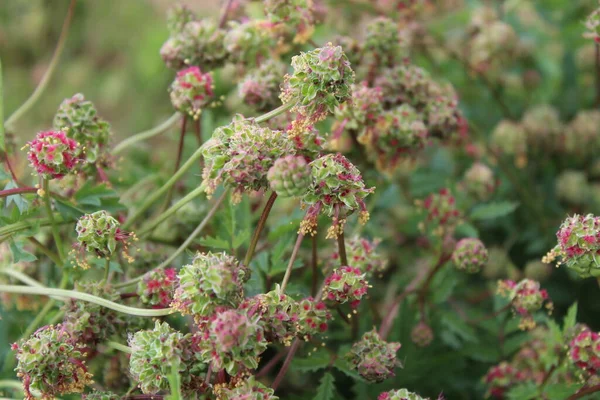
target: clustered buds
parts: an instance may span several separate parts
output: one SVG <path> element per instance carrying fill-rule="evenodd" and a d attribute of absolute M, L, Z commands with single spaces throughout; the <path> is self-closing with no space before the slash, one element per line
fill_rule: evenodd
<path fill-rule="evenodd" d="M 464 187 L 468 193 L 478 200 L 484 201 L 490 198 L 496 188 L 496 184 L 493 171 L 486 165 L 480 162 L 475 162 L 465 173 L 463 183 Z"/>
<path fill-rule="evenodd" d="M 600 142 L 600 110 L 580 110 L 573 120 L 569 123 L 563 136 L 563 143 L 565 153 L 577 156 L 592 156 L 596 154 L 599 148 Z"/>
<path fill-rule="evenodd" d="M 375 122 L 383 111 L 382 103 L 383 99 L 381 88 L 377 87 L 371 88 L 364 82 L 361 84 L 356 84 L 352 86 L 352 96 L 351 100 L 341 104 L 336 108 L 335 113 L 336 120 L 332 128 L 332 140 L 336 140 L 340 138 L 343 132 L 347 130 L 357 130 L 362 136 L 362 130 L 373 126 Z"/>
<path fill-rule="evenodd" d="M 213 81 L 211 73 L 203 73 L 198 66 L 192 66 L 178 72 L 176 77 L 170 88 L 170 97 L 174 108 L 181 113 L 189 115 L 194 119 L 198 119 L 201 112 L 211 101 L 213 94 Z"/>
<path fill-rule="evenodd" d="M 451 193 L 449 189 L 443 188 L 436 193 L 432 193 L 423 200 L 416 200 L 416 205 L 426 214 L 425 219 L 419 226 L 422 231 L 430 230 L 436 235 L 442 236 L 445 232 L 453 230 L 459 222 L 461 218 L 461 213 L 456 205 L 455 197 Z"/>
<path fill-rule="evenodd" d="M 583 327 L 579 333 L 577 333 L 570 343 L 569 356 L 572 363 L 584 372 L 593 376 L 600 372 L 600 334 L 592 331 L 587 327 Z"/>
<path fill-rule="evenodd" d="M 456 246 L 452 255 L 452 260 L 456 268 L 467 272 L 468 273 L 476 273 L 480 271 L 483 266 L 487 263 L 488 257 L 488 252 L 484 244 L 479 239 L 473 238 L 464 238 L 459 241 Z"/>
<path fill-rule="evenodd" d="M 299 197 L 304 195 L 311 183 L 311 169 L 305 158 L 301 156 L 287 155 L 287 156 L 277 159 L 273 165 L 269 170 L 267 176 L 272 190 L 280 197 Z"/>
<path fill-rule="evenodd" d="M 177 272 L 172 268 L 164 268 L 150 271 L 148 274 L 144 275 L 142 279 L 138 284 L 137 289 L 137 293 L 144 304 L 147 304 L 161 308 L 169 307 L 173 300 L 173 295 L 178 283 Z"/>
<path fill-rule="evenodd" d="M 517 369 L 507 362 L 504 362 L 492 367 L 487 373 L 484 379 L 485 382 L 488 387 L 488 395 L 498 399 L 503 399 L 506 391 L 517 382 L 520 380 L 519 373 Z"/>
<path fill-rule="evenodd" d="M 540 288 L 540 283 L 529 279 L 524 279 L 517 283 L 510 280 L 499 281 L 498 286 L 498 292 L 502 297 L 506 297 L 510 302 L 513 311 L 521 317 L 519 328 L 526 330 L 534 328 L 536 325 L 533 319 L 532 314 L 542 308 L 545 302 L 548 310 L 552 310 L 552 304 L 550 301 L 546 290 Z"/>
<path fill-rule="evenodd" d="M 27 143 L 28 151 L 28 159 L 31 165 L 42 178 L 47 179 L 60 179 L 66 175 L 76 172 L 76 168 L 81 159 L 81 147 L 75 140 L 68 138 L 64 131 L 44 131 L 37 134 L 35 139 Z"/>
<path fill-rule="evenodd" d="M 269 59 L 265 61 L 257 68 L 249 72 L 239 84 L 238 89 L 239 94 L 244 103 L 257 111 L 267 111 L 276 107 L 279 103 L 279 93 L 280 81 L 286 70 L 286 66 L 281 61 Z"/>
<path fill-rule="evenodd" d="M 16 351 L 16 356 L 18 363 L 16 369 L 17 375 L 22 381 L 25 394 L 27 400 L 32 400 L 36 398 L 31 391 L 39 390 L 46 399 L 54 398 L 59 395 L 83 392 L 84 388 L 92 383 L 92 377 L 85 364 L 85 354 L 81 344 L 76 341 L 62 325 L 50 325 L 39 329 L 30 337 L 12 345 L 12 350 Z"/>
<path fill-rule="evenodd" d="M 229 58 L 232 62 L 247 66 L 252 66 L 266 58 L 268 58 L 270 50 L 274 48 L 275 44 L 274 38 L 269 31 L 269 22 L 258 20 L 248 20 L 244 22 L 230 22 L 228 31 L 225 37 L 224 44 L 226 49 L 229 54 Z"/>
<path fill-rule="evenodd" d="M 591 194 L 591 188 L 588 182 L 585 172 L 573 170 L 565 170 L 556 177 L 555 185 L 556 195 L 559 200 L 571 205 L 584 205 L 589 201 Z"/>
<path fill-rule="evenodd" d="M 396 353 L 401 347 L 401 343 L 388 343 L 382 339 L 380 337 L 376 330 L 373 330 L 364 334 L 361 339 L 353 345 L 350 351 L 346 355 L 346 359 L 352 369 L 355 369 L 362 377 L 371 382 L 377 383 L 394 376 L 394 369 L 400 364 L 396 357 Z"/>
<path fill-rule="evenodd" d="M 600 276 L 600 266 L 595 259 L 600 250 L 600 219 L 591 214 L 583 215 L 576 215 L 569 217 L 562 223 L 557 235 L 558 243 L 556 247 L 550 251 L 543 261 L 549 263 L 553 261 L 556 257 L 560 257 L 560 263 L 564 263 L 568 268 L 573 270 L 578 273 L 580 277 L 584 278 L 592 276 Z"/>
<path fill-rule="evenodd" d="M 326 306 L 322 301 L 315 300 L 311 296 L 300 301 L 298 305 L 297 333 L 299 337 L 307 341 L 308 341 L 315 335 L 327 331 L 328 327 L 327 321 L 331 319 L 331 315 Z"/>
<path fill-rule="evenodd" d="M 342 155 L 338 153 L 326 155 L 310 163 L 312 180 L 311 184 L 302 200 L 304 205 L 308 207 L 307 214 L 301 225 L 301 233 L 315 235 L 316 221 L 318 214 L 324 214 L 332 218 L 332 224 L 327 233 L 327 238 L 336 238 L 342 232 L 347 216 L 353 212 L 358 211 L 360 223 L 366 223 L 369 216 L 364 199 L 368 195 L 373 192 L 374 188 L 366 188 L 359 170 Z"/>
<path fill-rule="evenodd" d="M 419 347 L 426 347 L 430 345 L 434 338 L 434 333 L 430 326 L 424 321 L 420 321 L 417 325 L 414 326 L 411 332 L 411 339 L 413 343 Z"/>
<path fill-rule="evenodd" d="M 343 266 L 333 271 L 324 281 L 323 300 L 327 300 L 342 304 L 350 301 L 351 308 L 356 308 L 359 304 L 362 297 L 367 293 L 368 287 L 368 283 L 365 279 L 365 275 L 360 269 L 349 266 Z"/>
<path fill-rule="evenodd" d="M 524 128 L 520 124 L 506 120 L 502 120 L 495 128 L 492 133 L 491 142 L 495 149 L 499 150 L 501 153 L 515 157 L 515 164 L 520 167 L 525 166 L 527 159 L 527 136 Z"/>
<path fill-rule="evenodd" d="M 523 115 L 522 124 L 527 136 L 528 143 L 531 149 L 538 149 L 541 151 L 551 149 L 555 146 L 558 139 L 563 129 L 563 127 L 558 110 L 551 105 L 541 104 L 531 108 Z"/>
<path fill-rule="evenodd" d="M 236 381 L 233 387 L 225 387 L 214 390 L 217 392 L 217 400 L 277 400 L 280 398 L 274 395 L 274 390 L 267 387 L 257 381 L 253 375 L 248 378 L 240 381 Z"/>
<path fill-rule="evenodd" d="M 382 393 L 378 396 L 377 400 L 428 400 L 415 393 L 410 392 L 406 389 L 401 389 L 397 390 L 393 390 L 386 392 Z"/>
<path fill-rule="evenodd" d="M 312 0 L 265 0 L 264 5 L 268 20 L 273 24 L 273 31 L 283 38 L 292 37 L 294 43 L 304 43 L 310 39 L 314 31 L 314 26 L 316 18 Z"/>
<path fill-rule="evenodd" d="M 350 264 L 361 271 L 368 278 L 374 275 L 383 273 L 387 267 L 387 261 L 377 249 L 380 242 L 378 239 L 372 241 L 358 236 L 355 236 L 346 241 L 346 253 Z M 337 252 L 332 253 L 331 265 L 339 265 L 339 253 Z"/>
<path fill-rule="evenodd" d="M 198 317 L 207 317 L 214 313 L 218 306 L 228 306 L 237 307 L 243 298 L 243 284 L 249 277 L 246 269 L 241 266 L 235 258 L 224 253 L 198 253 L 192 263 L 182 267 L 178 275 L 179 285 L 174 294 L 174 299 L 171 306 L 184 314 L 189 314 Z"/>

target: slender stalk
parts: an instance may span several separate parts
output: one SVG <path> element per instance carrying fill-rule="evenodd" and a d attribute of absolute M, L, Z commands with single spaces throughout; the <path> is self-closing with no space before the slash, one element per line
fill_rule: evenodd
<path fill-rule="evenodd" d="M 340 262 L 342 267 L 348 265 L 348 263 L 345 244 L 345 238 L 343 230 L 338 236 L 337 238 L 339 257 L 340 255 Z"/>
<path fill-rule="evenodd" d="M 112 150 L 112 154 L 116 155 L 120 153 L 129 147 L 139 142 L 161 134 L 169 130 L 173 126 L 177 123 L 177 122 L 182 116 L 180 113 L 176 112 L 171 117 L 161 124 L 150 129 L 133 135 L 122 141 Z"/>
<path fill-rule="evenodd" d="M 25 221 L 21 221 L 16 223 L 10 224 L 0 228 L 0 237 L 13 234 L 23 230 L 29 229 L 33 227 L 38 226 L 43 227 L 52 225 L 50 218 L 42 218 Z M 54 216 L 54 223 L 58 225 L 72 222 L 72 220 L 65 220 L 60 216 Z"/>
<path fill-rule="evenodd" d="M 62 260 L 64 259 L 62 242 L 56 221 L 54 219 L 54 215 L 52 211 L 49 189 L 49 182 L 46 178 L 43 181 L 43 197 L 46 209 L 51 225 L 52 232 L 59 259 L 61 260 L 61 266 L 62 264 Z"/>
<path fill-rule="evenodd" d="M 106 343 L 107 346 L 114 349 L 128 354 L 132 354 L 133 351 L 132 350 L 130 347 L 117 342 L 111 341 L 110 341 Z"/>
<path fill-rule="evenodd" d="M 70 290 L 47 288 L 7 285 L 0 285 L 0 292 L 22 294 L 50 296 L 59 296 L 71 298 L 88 302 L 95 304 L 126 314 L 145 317 L 152 317 L 165 316 L 174 313 L 174 310 L 170 308 L 156 309 L 143 309 L 126 306 L 86 293 Z"/>
<path fill-rule="evenodd" d="M 282 366 L 271 387 L 274 390 L 276 390 L 283 380 L 288 369 L 294 356 L 300 345 L 300 341 L 297 337 L 292 344 Z"/>
<path fill-rule="evenodd" d="M 64 266 L 63 265 L 62 261 L 59 256 L 46 247 L 45 245 L 40 242 L 34 237 L 28 237 L 27 239 L 39 250 L 52 260 L 54 263 L 60 267 Z"/>
<path fill-rule="evenodd" d="M 191 242 L 199 235 L 206 226 L 224 200 L 227 194 L 226 190 L 219 198 L 215 203 L 211 209 L 207 214 L 203 220 L 178 249 L 169 256 L 166 260 L 156 267 L 146 273 L 152 272 L 151 271 L 163 268 L 167 266 L 188 247 Z M 114 285 L 115 288 L 121 288 L 129 286 L 137 283 L 143 279 L 143 275 L 119 284 Z"/>
<path fill-rule="evenodd" d="M 219 23 L 219 28 L 223 28 L 224 27 L 228 17 L 229 12 L 233 2 L 233 0 L 227 0 L 222 12 L 221 15 Z"/>
<path fill-rule="evenodd" d="M 256 247 L 269 215 L 277 196 L 276 192 L 272 192 L 266 203 L 255 230 L 245 257 L 244 262 L 245 267 L 249 265 L 255 252 Z"/>
<path fill-rule="evenodd" d="M 256 379 L 264 376 L 268 374 L 272 368 L 274 368 L 281 360 L 285 354 L 287 350 L 286 348 L 286 350 L 278 352 L 275 356 L 268 361 L 255 375 Z"/>
<path fill-rule="evenodd" d="M 292 252 L 283 280 L 281 284 L 281 294 L 283 294 L 289 281 L 291 274 L 294 262 L 296 258 L 301 244 L 304 237 L 303 233 L 299 233 L 297 240 Z"/>
<path fill-rule="evenodd" d="M 576 393 L 572 395 L 567 399 L 569 400 L 576 400 L 584 397 L 588 395 L 593 393 L 600 392 L 600 384 L 598 384 L 593 386 L 586 388 L 581 389 Z"/>
<path fill-rule="evenodd" d="M 9 116 L 5 123 L 5 127 L 10 127 L 28 111 L 38 100 L 48 86 L 50 79 L 53 75 L 57 67 L 64 48 L 75 10 L 76 0 L 71 0 L 54 53 L 48 68 L 37 87 L 28 99 L 15 111 Z"/>
<path fill-rule="evenodd" d="M 45 285 L 23 273 L 17 270 L 9 268 L 0 268 L 0 273 L 10 276 L 24 283 L 29 286 L 45 288 Z"/>
<path fill-rule="evenodd" d="M 283 104 L 277 108 L 254 119 L 256 123 L 260 123 L 264 122 L 281 114 L 282 114 L 290 109 L 295 105 L 291 103 L 286 103 L 288 104 Z"/>
<path fill-rule="evenodd" d="M 1 190 L 0 193 L 0 198 L 8 197 L 8 196 L 20 194 L 31 193 L 35 193 L 39 190 L 38 189 L 33 187 L 24 187 L 20 188 L 16 188 Z"/>
<path fill-rule="evenodd" d="M 596 95 L 595 106 L 598 107 L 600 106 L 600 45 L 599 43 L 595 43 L 595 58 L 596 80 Z"/>
<path fill-rule="evenodd" d="M 6 150 L 5 138 L 4 117 L 4 91 L 3 82 L 2 63 L 0 59 L 0 152 L 5 152 Z M 8 158 L 8 153 L 4 156 Z"/>
<path fill-rule="evenodd" d="M 108 257 L 105 261 L 105 266 L 104 270 L 103 283 L 104 285 L 108 284 L 108 281 L 110 269 L 110 260 Z"/>
<path fill-rule="evenodd" d="M 18 390 L 23 391 L 23 385 L 20 381 L 14 380 L 0 380 L 0 387 L 2 388 L 6 388 Z"/>
<path fill-rule="evenodd" d="M 187 120 L 187 116 L 184 116 L 182 120 L 180 136 L 178 145 L 174 171 L 175 173 L 180 167 L 182 158 L 185 139 Z M 163 211 L 168 207 L 171 202 L 174 190 L 175 184 L 169 188 L 165 202 L 164 206 Z"/>
<path fill-rule="evenodd" d="M 313 235 L 311 238 L 312 245 L 311 266 L 312 273 L 311 282 L 311 294 L 314 298 L 317 290 L 318 261 L 317 240 L 317 236 Z"/>

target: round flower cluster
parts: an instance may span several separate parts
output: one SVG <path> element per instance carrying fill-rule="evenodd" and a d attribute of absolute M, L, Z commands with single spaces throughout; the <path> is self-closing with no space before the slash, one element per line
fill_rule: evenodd
<path fill-rule="evenodd" d="M 118 243 L 123 244 L 126 248 L 132 234 L 121 230 L 120 224 L 116 219 L 109 215 L 107 211 L 102 210 L 90 214 L 86 214 L 80 217 L 76 225 L 77 238 L 79 247 L 88 252 L 92 252 L 99 257 L 110 257 L 115 251 Z M 83 263 L 81 266 L 85 269 L 87 266 Z"/>
<path fill-rule="evenodd" d="M 165 268 L 150 271 L 149 273 L 144 275 L 142 280 L 138 283 L 136 292 L 139 296 L 141 301 L 145 304 L 147 304 L 161 308 L 165 308 L 169 307 L 173 300 L 173 295 L 178 283 L 178 279 L 176 270 L 172 268 Z"/>
<path fill-rule="evenodd" d="M 182 267 L 178 275 L 179 284 L 174 294 L 174 299 L 171 306 L 184 314 L 189 314 L 198 317 L 207 317 L 214 313 L 218 306 L 226 306 L 237 307 L 243 298 L 243 283 L 249 278 L 248 272 L 235 258 L 224 253 L 198 253 L 192 263 Z"/>
<path fill-rule="evenodd" d="M 225 37 L 224 42 L 225 48 L 229 54 L 229 59 L 233 62 L 246 66 L 252 66 L 269 57 L 270 50 L 274 48 L 276 43 L 269 30 L 269 21 L 249 20 L 244 22 L 230 22 L 228 31 Z"/>
<path fill-rule="evenodd" d="M 455 199 L 448 188 L 443 188 L 436 193 L 432 193 L 423 200 L 417 200 L 415 203 L 426 215 L 425 221 L 418 226 L 423 231 L 430 230 L 436 235 L 443 236 L 445 232 L 453 230 L 459 222 L 461 218 L 461 212 L 457 209 Z"/>
<path fill-rule="evenodd" d="M 288 155 L 276 160 L 273 165 L 269 170 L 267 176 L 272 190 L 280 197 L 299 197 L 304 195 L 311 183 L 311 169 L 305 158 L 301 156 Z"/>
<path fill-rule="evenodd" d="M 527 135 L 524 128 L 520 124 L 506 120 L 503 120 L 497 125 L 492 133 L 491 142 L 494 148 L 507 155 L 514 156 L 516 161 L 517 166 L 522 167 L 526 165 L 527 145 Z"/>
<path fill-rule="evenodd" d="M 427 105 L 432 97 L 439 92 L 439 89 L 427 71 L 415 65 L 405 63 L 401 65 L 384 71 L 375 79 L 375 86 L 380 87 L 383 95 L 384 102 L 389 106 L 396 106 L 402 104 L 409 104 L 415 108 L 420 109 Z"/>
<path fill-rule="evenodd" d="M 584 205 L 589 202 L 591 195 L 591 188 L 588 182 L 585 172 L 573 170 L 563 170 L 556 178 L 555 183 L 555 187 L 557 198 L 567 204 L 574 205 Z"/>
<path fill-rule="evenodd" d="M 470 41 L 470 48 L 469 50 L 470 62 L 478 71 L 485 71 L 494 66 L 498 66 L 507 63 L 510 59 L 515 57 L 518 46 L 519 37 L 511 25 L 500 20 L 496 19 L 480 26 L 476 35 L 474 35 Z"/>
<path fill-rule="evenodd" d="M 81 147 L 76 141 L 67 137 L 64 131 L 44 131 L 38 133 L 35 139 L 27 143 L 28 153 L 28 159 L 31 165 L 42 178 L 47 179 L 59 179 L 68 174 L 76 172 L 77 165 L 80 161 Z"/>
<path fill-rule="evenodd" d="M 379 17 L 372 20 L 366 27 L 366 36 L 364 42 L 363 54 L 368 58 L 364 63 L 373 68 L 383 65 L 393 65 L 399 59 L 407 55 L 403 48 L 402 38 L 400 37 L 397 22 L 387 17 Z M 386 59 L 381 59 L 383 55 Z"/>
<path fill-rule="evenodd" d="M 297 112 L 307 119 L 309 125 L 325 118 L 328 114 L 332 114 L 337 106 L 351 98 L 351 88 L 354 81 L 354 73 L 346 56 L 340 46 L 334 46 L 330 43 L 325 46 L 293 57 L 291 63 L 294 70 L 294 74 L 285 76 L 280 97 L 284 104 L 294 104 L 292 111 Z"/>
<path fill-rule="evenodd" d="M 250 71 L 238 85 L 238 89 L 239 95 L 245 104 L 257 111 L 268 111 L 276 107 L 280 103 L 279 94 L 280 80 L 286 70 L 286 66 L 278 60 L 268 59 L 261 63 L 259 67 Z"/>
<path fill-rule="evenodd" d="M 569 356 L 572 363 L 585 372 L 593 376 L 600 372 L 600 334 L 592 331 L 589 328 L 585 327 L 571 340 L 570 345 Z"/>
<path fill-rule="evenodd" d="M 317 301 L 311 297 L 309 297 L 302 300 L 298 303 L 297 332 L 298 336 L 308 342 L 315 335 L 327 331 L 328 327 L 327 321 L 331 319 L 331 315 L 324 303 L 321 301 Z"/>
<path fill-rule="evenodd" d="M 218 313 L 204 332 L 200 333 L 201 340 L 200 344 L 201 357 L 206 360 L 210 360 L 212 367 L 217 370 L 224 368 L 230 375 L 236 375 L 241 369 L 257 369 L 261 354 L 267 349 L 267 343 L 262 326 L 258 323 L 257 319 L 251 320 L 246 313 L 234 310 L 228 310 Z"/>
<path fill-rule="evenodd" d="M 92 377 L 85 364 L 85 355 L 82 344 L 78 343 L 62 325 L 50 325 L 39 329 L 27 339 L 12 345 L 12 350 L 16 352 L 16 356 L 18 363 L 16 369 L 17 375 L 22 381 L 25 394 L 27 400 L 32 400 L 36 398 L 31 391 L 36 390 L 41 392 L 43 398 L 55 398 L 56 396 L 83 392 L 84 388 L 92 383 Z"/>
<path fill-rule="evenodd" d="M 484 380 L 488 388 L 488 396 L 490 396 L 499 399 L 503 399 L 506 391 L 522 378 L 519 375 L 519 371 L 510 364 L 506 362 L 501 362 L 501 363 L 490 368 L 485 377 Z"/>
<path fill-rule="evenodd" d="M 346 251 L 349 262 L 356 268 L 357 268 L 368 278 L 374 275 L 383 273 L 387 267 L 387 260 L 376 250 L 380 242 L 378 239 L 372 241 L 358 236 L 355 236 L 346 241 Z M 331 259 L 330 266 L 339 265 L 339 252 L 334 252 Z"/>
<path fill-rule="evenodd" d="M 83 149 L 85 163 L 94 164 L 101 162 L 105 162 L 108 156 L 108 146 L 111 134 L 111 128 L 109 123 L 97 115 L 97 111 L 93 103 L 85 100 L 83 94 L 76 94 L 72 97 L 64 100 L 61 104 L 54 118 L 53 123 L 54 128 L 65 132 L 68 138 L 75 140 Z"/>
<path fill-rule="evenodd" d="M 564 150 L 567 154 L 586 157 L 595 155 L 600 147 L 600 110 L 584 110 L 579 112 L 574 119 L 570 122 L 565 131 L 563 140 Z"/>
<path fill-rule="evenodd" d="M 410 392 L 406 389 L 401 389 L 397 390 L 393 390 L 386 392 L 382 393 L 378 396 L 377 400 L 428 400 L 413 392 Z"/>
<path fill-rule="evenodd" d="M 231 388 L 226 387 L 218 389 L 217 400 L 277 400 L 280 398 L 274 395 L 274 390 L 267 387 L 257 381 L 254 376 L 250 376 L 249 378 L 235 382 L 235 386 Z"/>
<path fill-rule="evenodd" d="M 593 39 L 596 43 L 600 43 L 600 9 L 596 9 L 590 14 L 586 20 L 585 25 L 587 30 L 584 34 L 585 38 Z"/>
<path fill-rule="evenodd" d="M 314 14 L 313 0 L 265 0 L 263 3 L 267 17 L 273 25 L 273 29 L 282 39 L 289 38 L 293 38 L 293 43 L 305 43 L 312 37 L 316 17 Z"/>
<path fill-rule="evenodd" d="M 339 105 L 335 111 L 335 115 L 336 119 L 332 128 L 332 140 L 339 140 L 344 130 L 360 131 L 362 135 L 362 130 L 373 126 L 377 120 L 379 115 L 384 112 L 382 107 L 383 99 L 381 88 L 377 87 L 371 88 L 364 82 L 359 85 L 357 84 L 352 86 L 352 96 L 351 100 Z"/>
<path fill-rule="evenodd" d="M 359 210 L 359 221 L 365 224 L 369 216 L 364 199 L 368 195 L 373 192 L 374 188 L 366 188 L 359 170 L 342 155 L 338 153 L 326 155 L 310 163 L 312 182 L 302 200 L 304 206 L 309 206 L 304 220 L 302 221 L 300 231 L 304 234 L 309 233 L 313 236 L 316 232 L 317 218 L 320 213 L 332 218 L 332 226 L 328 229 L 327 238 L 336 238 L 343 230 L 347 215 Z"/>
<path fill-rule="evenodd" d="M 514 312 L 518 314 L 521 318 L 519 328 L 526 330 L 534 328 L 536 325 L 531 314 L 541 309 L 546 301 L 546 308 L 552 310 L 552 304 L 550 301 L 546 290 L 540 289 L 540 283 L 529 279 L 522 279 L 519 283 L 509 280 L 499 281 L 498 286 L 498 292 L 502 297 L 506 297 L 509 301 Z"/>
<path fill-rule="evenodd" d="M 233 188 L 237 198 L 247 191 L 265 189 L 269 187 L 267 173 L 277 159 L 285 155 L 294 154 L 294 143 L 282 132 L 259 126 L 255 122 L 237 117 L 229 125 L 217 128 L 210 139 L 203 145 L 202 152 L 205 162 L 205 167 L 203 171 L 203 184 L 207 193 L 212 194 L 219 183 L 223 182 L 225 186 Z"/>
<path fill-rule="evenodd" d="M 557 257 L 562 258 L 559 263 L 564 263 L 568 268 L 573 270 L 578 273 L 580 277 L 585 278 L 592 276 L 600 276 L 600 267 L 596 260 L 596 256 L 600 251 L 600 219 L 591 214 L 585 215 L 579 215 L 575 214 L 564 221 L 557 233 L 558 245 L 550 251 L 543 261 L 547 263 L 551 262 Z"/>
<path fill-rule="evenodd" d="M 480 271 L 483 266 L 487 263 L 488 257 L 488 252 L 484 244 L 479 239 L 473 238 L 464 238 L 458 242 L 452 256 L 452 260 L 456 268 L 470 273 L 476 273 Z"/>
<path fill-rule="evenodd" d="M 454 95 L 441 94 L 436 96 L 428 102 L 425 112 L 427 119 L 427 127 L 431 136 L 440 138 L 444 140 L 457 140 L 464 139 L 467 133 L 468 126 L 458 107 L 458 98 Z"/>
<path fill-rule="evenodd" d="M 426 347 L 430 345 L 434 338 L 434 334 L 433 331 L 429 325 L 423 321 L 421 321 L 416 325 L 414 326 L 411 332 L 411 339 L 413 343 L 419 347 Z"/>
<path fill-rule="evenodd" d="M 213 79 L 211 73 L 203 73 L 198 66 L 193 66 L 178 72 L 176 78 L 170 88 L 170 96 L 173 107 L 181 113 L 190 115 L 194 120 L 198 119 L 201 113 L 203 108 L 209 104 L 213 95 Z"/>
<path fill-rule="evenodd" d="M 358 137 L 358 141 L 365 146 L 369 158 L 375 161 L 378 168 L 382 170 L 390 171 L 395 168 L 403 155 L 410 155 L 416 151 L 423 148 L 428 138 L 428 132 L 420 114 L 407 104 L 403 104 L 398 108 L 385 112 L 380 115 L 372 128 L 364 130 Z"/>
<path fill-rule="evenodd" d="M 333 271 L 325 280 L 323 294 L 322 298 L 342 304 L 349 301 L 352 308 L 356 308 L 359 304 L 361 299 L 367 292 L 369 285 L 365 279 L 365 275 L 360 269 L 349 266 L 343 266 Z"/>
<path fill-rule="evenodd" d="M 563 130 L 563 126 L 558 111 L 553 106 L 542 104 L 530 108 L 523 116 L 522 122 L 530 149 L 535 149 L 541 152 L 551 150 L 555 147 Z"/>
<path fill-rule="evenodd" d="M 377 383 L 389 378 L 395 376 L 394 369 L 400 364 L 396 357 L 396 353 L 401 347 L 401 343 L 388 343 L 380 338 L 376 330 L 364 333 L 361 340 L 355 343 L 345 357 L 352 369 L 356 370 L 364 378 L 368 381 Z"/>
<path fill-rule="evenodd" d="M 463 184 L 467 192 L 477 199 L 483 201 L 488 200 L 496 189 L 496 183 L 494 180 L 494 175 L 492 170 L 486 165 L 480 162 L 476 162 L 465 172 Z"/>

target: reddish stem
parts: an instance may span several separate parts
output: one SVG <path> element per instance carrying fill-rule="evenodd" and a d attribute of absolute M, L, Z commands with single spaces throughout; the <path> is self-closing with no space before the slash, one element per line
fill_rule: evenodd
<path fill-rule="evenodd" d="M 287 352 L 288 349 L 286 347 L 285 351 L 278 352 L 274 357 L 267 362 L 267 364 L 255 374 L 255 377 L 258 378 L 262 377 L 268 374 L 272 368 L 273 369 L 276 366 Z"/>
<path fill-rule="evenodd" d="M 600 384 L 598 384 L 587 388 L 581 389 L 576 393 L 572 395 L 567 399 L 569 400 L 574 400 L 579 399 L 588 395 L 596 392 L 600 392 Z"/>
<path fill-rule="evenodd" d="M 340 257 L 340 262 L 342 267 L 344 266 L 348 266 L 347 254 L 346 253 L 345 240 L 344 233 L 343 231 L 338 235 L 337 239 L 338 245 L 338 250 Z"/>
<path fill-rule="evenodd" d="M 312 274 L 311 295 L 314 297 L 317 291 L 318 259 L 317 242 L 317 237 L 315 234 L 312 238 L 312 258 L 311 262 L 312 270 Z"/>
<path fill-rule="evenodd" d="M 12 195 L 30 193 L 35 193 L 39 190 L 38 189 L 33 187 L 20 187 L 22 188 L 18 188 L 8 189 L 0 191 L 0 198 L 7 197 Z"/>
<path fill-rule="evenodd" d="M 296 338 L 290 348 L 282 367 L 279 372 L 274 381 L 271 387 L 273 390 L 277 390 L 278 387 L 282 382 L 294 356 L 300 345 L 300 339 Z"/>

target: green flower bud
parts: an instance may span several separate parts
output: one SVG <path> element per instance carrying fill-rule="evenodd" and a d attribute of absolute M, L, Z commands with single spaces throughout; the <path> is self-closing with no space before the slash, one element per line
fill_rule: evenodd
<path fill-rule="evenodd" d="M 131 235 L 121 230 L 119 222 L 108 214 L 107 211 L 102 210 L 90 214 L 86 214 L 79 219 L 76 226 L 77 238 L 80 247 L 89 252 L 93 252 L 100 257 L 108 257 L 114 253 L 119 242 L 126 243 L 129 239 Z"/>
<path fill-rule="evenodd" d="M 429 400 L 422 397 L 415 393 L 410 392 L 406 389 L 400 389 L 398 390 L 394 390 L 387 392 L 382 393 L 379 395 L 377 400 Z"/>
<path fill-rule="evenodd" d="M 493 171 L 486 165 L 480 162 L 475 162 L 464 174 L 463 184 L 466 191 L 476 199 L 482 201 L 488 200 L 496 189 L 496 184 Z"/>
<path fill-rule="evenodd" d="M 274 395 L 274 390 L 267 387 L 257 381 L 254 376 L 250 376 L 250 377 L 240 382 L 236 382 L 233 387 L 226 387 L 215 390 L 217 396 L 217 400 L 277 400 L 280 398 Z"/>
<path fill-rule="evenodd" d="M 563 126 L 558 112 L 553 106 L 544 104 L 530 108 L 523 117 L 522 122 L 523 127 L 527 135 L 527 139 L 531 149 L 535 149 L 541 151 L 547 151 L 555 148 L 559 137 L 563 130 Z"/>
<path fill-rule="evenodd" d="M 585 110 L 579 112 L 567 127 L 564 136 L 564 151 L 569 154 L 586 157 L 596 154 L 600 146 L 600 111 L 596 110 Z"/>
<path fill-rule="evenodd" d="M 269 58 L 270 50 L 274 48 L 276 44 L 273 37 L 268 30 L 268 21 L 253 20 L 249 20 L 245 22 L 230 22 L 228 31 L 224 40 L 224 45 L 229 55 L 230 60 L 235 63 L 238 63 L 244 66 L 254 66 L 264 60 Z"/>
<path fill-rule="evenodd" d="M 238 92 L 244 103 L 257 111 L 261 111 L 266 112 L 278 106 L 280 102 L 279 97 L 279 93 L 280 81 L 286 70 L 286 66 L 278 60 L 268 59 L 261 63 L 258 68 L 249 72 L 244 79 L 238 86 Z"/>
<path fill-rule="evenodd" d="M 480 271 L 483 266 L 487 263 L 488 257 L 488 252 L 483 243 L 479 239 L 473 238 L 467 238 L 459 240 L 452 255 L 452 260 L 456 268 L 467 272 L 468 273 L 476 273 Z"/>
<path fill-rule="evenodd" d="M 400 364 L 396 357 L 396 353 L 401 347 L 400 343 L 388 343 L 380 338 L 376 330 L 365 333 L 362 337 L 361 340 L 355 343 L 345 357 L 350 367 L 358 372 L 362 377 L 371 382 L 379 383 L 389 378 L 395 376 L 394 369 Z"/>
<path fill-rule="evenodd" d="M 346 248 L 347 258 L 350 264 L 361 271 L 368 279 L 374 275 L 383 273 L 387 267 L 387 261 L 377 250 L 380 240 L 376 239 L 372 241 L 358 236 L 355 236 L 346 240 Z M 329 266 L 335 268 L 339 263 L 339 253 L 334 251 Z"/>
<path fill-rule="evenodd" d="M 527 135 L 524 128 L 519 124 L 506 120 L 502 120 L 496 127 L 492 133 L 491 142 L 494 147 L 503 153 L 509 155 L 514 156 L 523 161 L 517 162 L 517 165 L 524 166 L 524 161 L 526 161 L 527 147 Z"/>
<path fill-rule="evenodd" d="M 426 347 L 430 345 L 434 338 L 433 332 L 431 328 L 428 324 L 421 320 L 417 325 L 415 325 L 411 331 L 411 339 L 413 343 L 419 347 Z"/>
<path fill-rule="evenodd" d="M 592 190 L 587 178 L 586 173 L 582 171 L 569 170 L 565 170 L 556 177 L 555 187 L 557 198 L 567 204 L 574 205 L 584 205 L 590 202 L 591 198 Z"/>
<path fill-rule="evenodd" d="M 311 183 L 311 174 L 310 167 L 303 156 L 298 156 L 288 155 L 275 161 L 274 165 L 269 169 L 268 178 L 272 190 L 282 197 L 300 197 L 305 193 Z"/>

